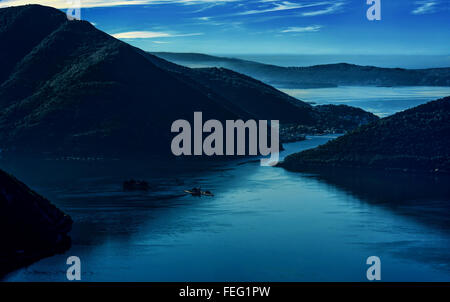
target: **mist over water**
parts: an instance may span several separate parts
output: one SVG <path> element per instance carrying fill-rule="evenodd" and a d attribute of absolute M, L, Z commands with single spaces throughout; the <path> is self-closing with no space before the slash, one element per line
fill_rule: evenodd
<path fill-rule="evenodd" d="M 303 67 L 315 65 L 345 63 L 367 66 L 372 66 L 390 68 L 423 69 L 426 68 L 435 68 L 450 67 L 450 54 L 446 55 L 322 55 L 268 54 L 220 54 L 220 56 L 231 57 L 286 67 Z"/>

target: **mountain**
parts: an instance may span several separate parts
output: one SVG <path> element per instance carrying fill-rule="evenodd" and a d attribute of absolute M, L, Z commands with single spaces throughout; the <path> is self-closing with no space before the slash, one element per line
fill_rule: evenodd
<path fill-rule="evenodd" d="M 376 116 L 361 109 L 344 105 L 323 105 L 313 106 L 292 97 L 260 81 L 240 73 L 222 67 L 202 68 L 189 68 L 162 60 L 153 55 L 143 52 L 152 63 L 183 79 L 187 78 L 198 83 L 210 94 L 214 94 L 216 98 L 222 96 L 224 100 L 234 107 L 238 107 L 245 112 L 250 112 L 257 119 L 279 119 L 287 132 L 294 124 L 297 129 L 302 129 L 302 133 L 322 133 L 328 131 L 340 133 L 351 130 L 360 125 L 369 123 L 378 119 Z"/>
<path fill-rule="evenodd" d="M 173 64 L 120 41 L 97 29 L 87 21 L 68 21 L 64 13 L 52 8 L 36 5 L 23 6 L 0 9 L 0 64 L 5 67 L 0 70 L 0 148 L 4 154 L 15 154 L 58 156 L 105 156 L 109 157 L 161 155 L 170 155 L 171 125 L 177 119 L 193 120 L 193 112 L 202 110 L 204 119 L 230 120 L 243 119 L 279 119 L 282 124 L 296 124 L 303 125 L 312 131 L 325 131 L 329 128 L 348 130 L 377 118 L 370 113 L 348 107 L 344 115 L 339 108 L 334 115 L 334 107 L 325 112 L 285 94 L 262 82 L 226 69 L 209 69 L 195 70 Z M 328 123 L 326 129 L 321 125 L 325 119 Z"/>
<path fill-rule="evenodd" d="M 181 81 L 152 64 L 129 46 L 96 29 L 88 22 L 68 21 L 64 13 L 52 8 L 32 5 L 28 6 L 0 9 L 0 35 L 2 60 L 14 63 L 0 85 L 0 134 L 1 148 L 17 152 L 55 152 L 69 150 L 73 153 L 85 153 L 96 154 L 111 150 L 118 154 L 131 150 L 156 153 L 169 140 L 170 124 L 177 119 L 190 117 L 194 111 L 203 111 L 205 117 L 221 119 L 241 117 L 222 106 L 202 92 Z M 24 52 L 18 40 L 31 36 Z M 23 54 L 17 59 L 16 51 Z"/>
<path fill-rule="evenodd" d="M 249 115 L 256 119 L 277 119 L 283 121 L 283 123 L 299 123 L 311 125 L 316 123 L 316 113 L 313 107 L 306 103 L 298 100 L 260 81 L 236 72 L 223 68 L 211 68 L 193 69 L 174 64 L 144 52 L 142 52 L 153 64 L 169 72 L 176 77 L 186 82 L 196 83 L 204 91 L 211 95 L 216 99 L 220 99 L 222 104 L 234 109 L 238 108 L 241 113 Z"/>
<path fill-rule="evenodd" d="M 397 169 L 407 171 L 450 172 L 450 96 L 396 114 L 373 123 L 358 128 L 352 132 L 347 134 L 316 148 L 288 156 L 280 166 L 293 171 L 305 170 L 316 167 L 351 167 L 391 169 Z"/>
<path fill-rule="evenodd" d="M 0 277 L 5 274 L 13 270 L 31 263 L 45 257 L 61 252 L 70 247 L 70 238 L 66 235 L 71 229 L 72 223 L 72 219 L 54 206 L 48 200 L 31 190 L 24 184 L 12 176 L 0 170 L 0 239 L 1 243 L 0 252 Z"/>
<path fill-rule="evenodd" d="M 334 64 L 319 65 L 307 67 L 284 67 L 239 59 L 206 55 L 193 53 L 178 53 L 154 52 L 153 54 L 175 63 L 192 67 L 221 67 L 226 68 L 242 73 L 260 80 L 271 85 L 282 88 L 309 88 L 347 86 L 450 86 L 450 68 L 413 69 L 393 68 L 382 68 L 371 66 L 362 66 L 344 63 Z"/>

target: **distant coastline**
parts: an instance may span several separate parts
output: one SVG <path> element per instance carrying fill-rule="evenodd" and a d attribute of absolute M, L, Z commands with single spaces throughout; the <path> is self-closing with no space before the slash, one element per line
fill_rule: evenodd
<path fill-rule="evenodd" d="M 170 62 L 192 68 L 225 68 L 246 75 L 273 86 L 280 88 L 327 88 L 341 86 L 395 87 L 406 86 L 450 86 L 450 67 L 431 68 L 426 64 L 427 68 L 417 68 L 379 67 L 383 64 L 368 64 L 367 60 L 355 64 L 350 58 L 335 58 L 329 63 L 321 59 L 316 62 L 309 59 L 304 64 L 292 60 L 287 67 L 280 64 L 276 65 L 232 57 L 214 56 L 201 53 L 188 53 L 154 52 L 152 54 Z M 398 67 L 399 62 L 393 65 Z"/>
<path fill-rule="evenodd" d="M 445 68 L 450 67 L 450 54 L 444 55 L 352 55 L 330 54 L 269 54 L 244 54 L 222 53 L 214 53 L 213 56 L 227 57 L 259 62 L 259 63 L 276 65 L 284 67 L 293 67 L 291 66 L 305 67 L 313 65 L 334 64 L 345 62 L 350 64 L 363 65 L 368 65 L 386 68 L 424 69 L 429 68 Z"/>

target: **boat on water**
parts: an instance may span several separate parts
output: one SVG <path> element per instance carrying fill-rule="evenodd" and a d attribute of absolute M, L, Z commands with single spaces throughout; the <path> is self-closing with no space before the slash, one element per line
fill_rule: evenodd
<path fill-rule="evenodd" d="M 192 195 L 193 196 L 198 196 L 196 197 L 205 196 L 214 196 L 214 194 L 209 191 L 203 191 L 199 188 L 194 188 L 190 190 L 184 190 L 184 192 Z"/>

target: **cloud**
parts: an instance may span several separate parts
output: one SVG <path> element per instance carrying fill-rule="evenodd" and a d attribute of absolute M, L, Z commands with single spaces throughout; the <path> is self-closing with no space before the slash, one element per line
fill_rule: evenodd
<path fill-rule="evenodd" d="M 209 21 L 213 18 L 212 17 L 206 16 L 202 17 L 198 17 L 197 20 L 204 21 Z"/>
<path fill-rule="evenodd" d="M 419 6 L 411 12 L 413 13 L 411 14 L 419 15 L 423 14 L 427 14 L 436 12 L 437 6 L 438 6 L 438 2 L 436 1 L 416 1 L 415 4 Z"/>
<path fill-rule="evenodd" d="M 317 6 L 328 4 L 330 2 L 319 2 L 307 4 L 293 3 L 294 2 L 284 1 L 280 2 L 271 0 L 262 0 L 261 3 L 271 3 L 272 7 L 250 10 L 238 13 L 235 15 L 249 15 L 266 13 L 273 12 L 291 10 Z"/>
<path fill-rule="evenodd" d="M 52 7 L 60 9 L 68 8 L 73 6 L 66 0 L 5 0 L 0 3 L 0 8 L 3 7 L 16 6 L 30 4 L 38 4 Z M 127 5 L 139 5 L 148 4 L 149 1 L 145 0 L 113 0 L 109 1 L 99 0 L 81 0 L 81 8 L 102 7 L 107 7 Z"/>
<path fill-rule="evenodd" d="M 176 34 L 164 32 L 144 31 L 132 31 L 130 32 L 126 32 L 111 34 L 114 37 L 118 39 L 142 39 L 161 38 L 182 37 L 203 35 L 203 33 L 196 33 L 180 34 Z"/>
<path fill-rule="evenodd" d="M 81 8 L 106 7 L 122 6 L 141 5 L 147 5 L 174 4 L 192 5 L 197 4 L 215 4 L 240 1 L 241 0 L 81 0 Z M 38 4 L 46 6 L 49 6 L 60 9 L 71 7 L 68 0 L 4 0 L 0 2 L 0 8 L 4 7 L 15 6 L 30 4 Z"/>
<path fill-rule="evenodd" d="M 345 2 L 337 2 L 335 3 L 331 2 L 326 3 L 329 5 L 329 6 L 323 9 L 315 11 L 306 12 L 302 13 L 302 16 L 314 16 L 330 14 L 338 12 L 345 4 Z"/>
<path fill-rule="evenodd" d="M 286 29 L 281 31 L 283 33 L 297 33 L 314 32 L 318 32 L 323 27 L 320 25 L 310 25 L 312 26 L 300 27 L 290 27 Z"/>

